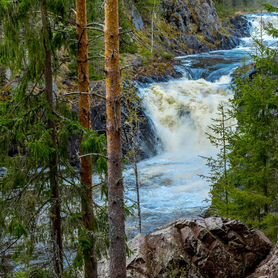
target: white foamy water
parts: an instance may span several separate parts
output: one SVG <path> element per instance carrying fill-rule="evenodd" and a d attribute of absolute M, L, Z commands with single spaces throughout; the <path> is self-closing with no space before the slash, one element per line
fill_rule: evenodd
<path fill-rule="evenodd" d="M 206 161 L 199 157 L 215 155 L 216 151 L 208 141 L 205 134 L 208 130 L 212 118 L 215 118 L 219 104 L 227 103 L 232 94 L 230 86 L 233 71 L 245 63 L 250 63 L 250 52 L 254 52 L 253 38 L 243 38 L 241 46 L 232 50 L 216 51 L 195 55 L 180 57 L 181 63 L 179 70 L 185 73 L 183 78 L 162 83 L 155 83 L 140 90 L 142 96 L 146 114 L 153 122 L 163 147 L 158 156 L 140 162 L 138 166 L 141 188 L 140 188 L 143 225 L 143 231 L 148 232 L 162 225 L 181 217 L 195 217 L 210 204 L 204 200 L 209 199 L 209 185 L 199 175 L 205 175 L 208 170 L 205 165 Z M 278 15 L 249 15 L 248 19 L 252 24 L 252 37 L 257 36 L 258 28 L 263 21 L 265 25 L 271 23 L 278 28 Z M 131 169 L 125 172 L 125 180 L 128 198 L 136 200 L 133 171 Z M 263 41 L 268 45 L 273 45 L 278 42 L 271 37 L 266 32 L 262 31 Z M 137 218 L 129 218 L 128 223 L 129 231 L 136 230 Z"/>
<path fill-rule="evenodd" d="M 173 81 L 163 84 L 157 84 L 148 89 L 143 92 L 143 96 L 147 115 L 151 117 L 157 129 L 157 133 L 163 144 L 165 152 L 175 153 L 178 156 L 182 156 L 187 155 L 192 152 L 206 152 L 211 148 L 206 139 L 205 132 L 210 122 L 211 115 L 215 115 L 219 103 L 227 101 L 229 91 L 226 86 L 230 83 L 231 77 L 225 76 L 213 83 L 204 79 L 194 80 L 182 79 Z"/>
<path fill-rule="evenodd" d="M 254 40 L 257 40 L 271 47 L 276 48 L 278 47 L 278 42 L 277 38 L 273 38 L 266 30 L 268 26 L 272 26 L 277 27 L 278 25 L 278 14 L 273 14 L 271 15 L 267 14 L 264 14 L 260 15 L 251 15 L 247 16 L 248 20 L 252 24 L 251 31 L 252 34 L 250 38 L 244 38 L 243 41 L 243 46 L 250 47 L 255 47 Z"/>

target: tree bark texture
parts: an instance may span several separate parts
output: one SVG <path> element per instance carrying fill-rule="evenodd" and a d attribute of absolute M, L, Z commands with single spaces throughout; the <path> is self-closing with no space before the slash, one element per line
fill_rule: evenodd
<path fill-rule="evenodd" d="M 58 161 L 57 152 L 58 151 L 54 151 L 50 156 L 49 161 L 49 178 L 51 193 L 51 207 L 50 212 L 51 226 L 53 249 L 53 256 L 55 277 L 61 278 L 63 274 L 63 249 L 62 232 L 61 209 L 61 202 L 59 185 L 58 176 Z M 47 5 L 45 0 L 41 0 L 41 13 L 43 33 L 44 42 L 45 58 L 44 78 L 45 80 L 45 90 L 47 97 L 48 103 L 50 110 L 50 114 L 54 109 L 53 86 L 52 59 L 52 56 L 50 42 L 51 32 L 47 9 Z M 53 146 L 57 150 L 57 141 L 56 124 L 53 119 L 49 118 L 48 121 L 48 128 L 50 129 L 52 142 Z"/>
<path fill-rule="evenodd" d="M 78 71 L 78 78 L 80 97 L 79 101 L 80 117 L 80 122 L 83 127 L 89 129 L 91 128 L 91 99 L 89 94 L 90 90 L 89 69 L 89 62 L 88 57 L 89 47 L 87 27 L 87 13 L 86 0 L 76 0 L 76 17 L 78 40 L 78 51 L 77 55 Z M 97 263 L 94 244 L 94 224 L 95 220 L 93 208 L 92 179 L 92 161 L 90 156 L 81 157 L 81 171 L 80 173 L 82 190 L 81 203 L 83 218 L 83 223 L 89 237 L 90 242 L 89 247 L 85 250 L 83 250 L 84 262 L 84 274 L 85 278 L 97 278 Z M 81 148 L 81 155 L 83 152 Z"/>
<path fill-rule="evenodd" d="M 122 157 L 121 134 L 121 82 L 119 44 L 119 5 L 118 0 L 105 0 L 105 46 L 106 92 L 107 139 L 108 161 L 108 196 L 109 218 L 109 234 L 110 244 L 109 248 L 110 262 L 109 273 L 111 278 L 126 278 L 126 259 L 125 236 L 124 201 L 124 191 L 122 175 Z"/>

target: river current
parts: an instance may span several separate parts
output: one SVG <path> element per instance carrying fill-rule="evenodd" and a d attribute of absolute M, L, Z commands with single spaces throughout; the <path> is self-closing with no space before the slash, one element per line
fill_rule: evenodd
<path fill-rule="evenodd" d="M 206 175 L 208 171 L 205 160 L 201 156 L 215 156 L 217 151 L 209 142 L 205 134 L 208 130 L 212 118 L 216 118 L 217 108 L 220 103 L 227 103 L 233 93 L 231 87 L 232 75 L 236 69 L 246 64 L 252 63 L 252 54 L 256 53 L 254 39 L 259 39 L 271 47 L 278 47 L 278 41 L 268 35 L 264 28 L 269 23 L 278 28 L 278 14 L 246 15 L 251 25 L 251 37 L 241 39 L 241 43 L 237 48 L 230 50 L 222 50 L 175 58 L 180 60 L 180 64 L 177 69 L 184 77 L 166 82 L 156 83 L 140 88 L 140 92 L 146 114 L 153 123 L 162 146 L 158 146 L 158 155 L 138 163 L 139 175 L 142 218 L 142 229 L 144 233 L 149 232 L 164 224 L 183 217 L 191 218 L 198 217 L 209 205 L 209 183 L 199 175 Z M 133 170 L 129 169 L 125 173 L 126 195 L 128 200 L 136 200 L 136 194 Z M 128 219 L 128 234 L 134 234 L 138 232 L 138 219 L 134 216 Z"/>

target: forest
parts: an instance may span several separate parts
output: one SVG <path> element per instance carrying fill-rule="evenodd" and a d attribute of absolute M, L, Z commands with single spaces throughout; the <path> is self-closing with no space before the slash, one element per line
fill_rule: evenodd
<path fill-rule="evenodd" d="M 278 14 L 277 1 L 238 0 L 0 0 L 0 277 L 7 278 L 269 278 L 278 278 Z"/>

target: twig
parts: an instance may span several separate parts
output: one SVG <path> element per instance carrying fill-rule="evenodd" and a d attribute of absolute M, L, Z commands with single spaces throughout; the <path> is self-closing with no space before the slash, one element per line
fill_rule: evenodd
<path fill-rule="evenodd" d="M 72 92 L 70 93 L 62 94 L 62 96 L 79 95 L 91 95 L 96 96 L 102 99 L 106 100 L 105 96 L 103 96 L 97 93 L 93 92 Z"/>
<path fill-rule="evenodd" d="M 87 153 L 89 154 L 84 154 L 79 156 L 79 158 L 81 158 L 89 156 L 98 156 L 102 157 L 106 159 L 108 159 L 108 157 L 99 153 Z"/>

